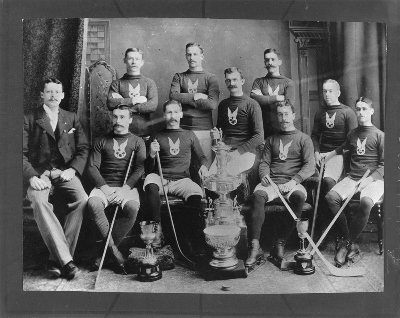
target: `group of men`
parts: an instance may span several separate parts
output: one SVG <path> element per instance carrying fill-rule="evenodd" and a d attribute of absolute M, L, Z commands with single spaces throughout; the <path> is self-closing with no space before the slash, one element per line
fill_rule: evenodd
<path fill-rule="evenodd" d="M 125 274 L 125 258 L 117 247 L 134 225 L 140 206 L 138 187 L 142 187 L 145 193 L 144 219 L 161 223 L 160 207 L 163 192 L 183 197 L 189 208 L 200 216 L 200 202 L 204 194 L 200 185 L 193 181 L 190 174 L 190 165 L 196 162 L 200 178 L 216 172 L 211 149 L 213 136 L 222 128 L 224 142 L 232 148 L 229 153 L 228 172 L 235 175 L 252 168 L 255 162 L 257 149 L 264 145 L 259 168 L 260 183 L 248 199 L 243 209 L 248 224 L 249 256 L 245 263 L 250 267 L 262 252 L 259 241 L 261 229 L 265 219 L 264 204 L 278 197 L 265 176 L 270 176 L 288 201 L 296 215 L 300 217 L 307 194 L 302 182 L 315 173 L 315 166 L 325 159 L 324 190 L 330 210 L 335 214 L 355 183 L 368 168 L 372 173 L 360 186 L 361 191 L 360 208 L 349 228 L 345 216 L 338 218 L 344 240 L 334 260 L 339 267 L 360 251 L 354 242 L 366 224 L 370 210 L 383 193 L 383 133 L 372 125 L 371 118 L 374 111 L 371 99 L 360 97 L 356 103 L 356 112 L 339 102 L 340 88 L 335 80 L 326 80 L 323 85 L 325 104 L 317 111 L 311 138 L 294 127 L 294 82 L 280 74 L 279 68 L 282 62 L 279 51 L 272 49 L 264 50 L 264 63 L 267 70 L 266 76 L 255 80 L 249 97 L 243 91 L 244 79 L 242 71 L 235 66 L 224 70 L 225 83 L 231 95 L 219 103 L 219 86 L 217 76 L 203 70 L 204 49 L 197 43 L 188 43 L 185 51 L 189 69 L 173 77 L 168 100 L 163 105 L 166 128 L 157 132 L 152 131 L 150 114 L 157 109 L 158 101 L 157 87 L 154 81 L 141 75 L 140 70 L 144 63 L 143 51 L 134 47 L 126 50 L 124 60 L 127 72 L 123 77 L 112 82 L 108 95 L 108 108 L 112 112 L 113 130 L 96 140 L 89 153 L 89 145 L 76 114 L 61 109 L 59 105 L 64 96 L 62 83 L 54 78 L 46 79 L 41 95 L 44 104 L 26 115 L 24 120 L 23 175 L 28 186 L 27 195 L 32 205 L 36 222 L 50 253 L 47 269 L 52 276 L 72 279 L 80 273 L 74 262 L 73 258 L 85 207 L 105 243 L 111 226 L 105 208 L 110 205 L 120 206 L 107 249 L 107 263 L 118 273 Z M 279 223 L 281 227 L 270 254 L 279 261 L 283 259 L 285 243 L 294 227 L 294 220 L 284 220 Z M 49 193 L 53 190 L 62 192 L 67 202 L 67 211 L 61 223 L 57 217 L 49 200 Z M 337 183 L 343 171 L 343 155 L 344 150 L 350 151 L 350 174 L 342 181 Z M 80 181 L 85 168 L 93 187 L 88 197 Z M 159 249 L 164 241 L 160 223 L 152 246 Z M 217 129 L 213 128 L 212 111 L 218 107 Z M 100 253 L 91 266 L 96 271 L 100 262 Z M 164 178 L 160 177 L 158 166 L 162 167 Z M 196 248 L 201 248 L 201 242 L 196 242 Z"/>

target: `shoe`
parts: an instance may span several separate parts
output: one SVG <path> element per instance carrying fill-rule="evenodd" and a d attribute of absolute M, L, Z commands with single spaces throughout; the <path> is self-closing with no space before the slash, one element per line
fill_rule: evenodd
<path fill-rule="evenodd" d="M 50 260 L 49 260 L 46 266 L 47 271 L 49 275 L 52 279 L 56 279 L 60 277 L 61 275 L 61 270 L 57 262 Z"/>
<path fill-rule="evenodd" d="M 119 250 L 115 245 L 113 245 L 108 247 L 108 252 L 109 252 L 112 263 L 112 268 L 116 274 L 128 275 L 125 269 L 125 262 L 126 262 L 122 254 Z"/>
<path fill-rule="evenodd" d="M 71 280 L 76 277 L 80 274 L 80 269 L 71 261 L 62 267 L 62 273 L 63 277 L 67 279 L 67 280 Z"/>
<path fill-rule="evenodd" d="M 352 244 L 349 240 L 343 240 L 340 246 L 334 259 L 336 264 L 336 267 L 340 268 L 341 267 L 344 265 L 347 259 L 348 254 L 351 248 Z"/>
<path fill-rule="evenodd" d="M 274 258 L 279 262 L 283 262 L 282 261 L 284 258 L 284 250 L 286 243 L 286 239 L 282 238 L 280 238 L 276 240 L 270 252 L 270 256 Z"/>
<path fill-rule="evenodd" d="M 258 258 L 263 255 L 263 251 L 260 246 L 259 240 L 255 239 L 254 238 L 251 242 L 251 246 L 249 246 L 249 256 L 246 260 L 244 265 L 249 267 L 252 266 L 256 263 Z"/>
<path fill-rule="evenodd" d="M 163 245 L 164 241 L 164 236 L 162 230 L 161 223 L 157 223 L 156 228 L 155 237 L 151 245 L 153 248 L 154 249 L 161 249 Z"/>
<path fill-rule="evenodd" d="M 346 261 L 353 264 L 357 262 L 357 261 L 361 259 L 360 254 L 360 249 L 358 245 L 359 244 L 352 243 L 349 249 L 349 251 L 346 258 Z"/>
<path fill-rule="evenodd" d="M 335 249 L 336 253 L 338 252 L 342 243 L 344 239 L 344 237 L 335 237 Z"/>

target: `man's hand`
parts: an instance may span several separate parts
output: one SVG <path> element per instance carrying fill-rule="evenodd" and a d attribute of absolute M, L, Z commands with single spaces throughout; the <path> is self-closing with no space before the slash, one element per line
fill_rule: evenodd
<path fill-rule="evenodd" d="M 232 160 L 239 156 L 240 156 L 240 154 L 238 150 L 234 150 L 236 151 L 230 152 L 228 154 L 228 161 Z"/>
<path fill-rule="evenodd" d="M 60 180 L 66 182 L 66 181 L 70 181 L 75 175 L 76 172 L 75 169 L 71 168 L 69 168 L 65 170 L 60 174 Z"/>
<path fill-rule="evenodd" d="M 315 158 L 315 162 L 318 167 L 321 165 L 321 161 L 322 157 L 320 153 L 321 152 L 315 152 L 314 154 Z"/>
<path fill-rule="evenodd" d="M 263 95 L 260 89 L 254 89 L 250 92 L 253 93 L 256 95 L 261 95 L 262 96 Z"/>
<path fill-rule="evenodd" d="M 35 190 L 43 190 L 47 188 L 49 188 L 49 186 L 43 179 L 36 177 L 38 176 L 34 176 L 29 179 L 30 186 Z"/>
<path fill-rule="evenodd" d="M 108 185 L 104 185 L 100 187 L 100 189 L 105 195 L 107 199 L 107 200 L 110 204 L 115 203 L 116 194 L 115 196 L 115 190 L 108 186 Z"/>
<path fill-rule="evenodd" d="M 198 174 L 199 172 L 199 174 L 202 179 L 208 175 L 209 169 L 205 166 L 203 164 L 200 168 Z"/>
<path fill-rule="evenodd" d="M 121 204 L 124 199 L 128 196 L 128 192 L 132 189 L 127 185 L 126 184 L 122 187 L 118 188 L 117 189 L 115 192 L 115 203 L 120 204 Z"/>
<path fill-rule="evenodd" d="M 326 164 L 330 159 L 336 155 L 336 151 L 334 149 L 333 151 L 326 153 L 320 154 L 321 158 L 321 160 L 324 159 Z"/>
<path fill-rule="evenodd" d="M 150 145 L 150 155 L 153 159 L 156 155 L 156 153 L 160 151 L 160 146 L 157 140 L 154 140 Z"/>
<path fill-rule="evenodd" d="M 220 133 L 218 129 L 218 128 L 215 127 L 210 130 L 210 134 L 212 139 L 221 139 Z"/>
<path fill-rule="evenodd" d="M 359 189 L 360 191 L 366 187 L 368 185 L 373 182 L 373 178 L 370 176 L 366 178 L 361 181 L 359 185 Z"/>
<path fill-rule="evenodd" d="M 268 180 L 266 175 L 262 177 L 261 181 L 261 185 L 265 187 L 269 186 L 270 184 Z"/>
<path fill-rule="evenodd" d="M 132 97 L 132 103 L 133 105 L 138 104 L 144 103 L 147 102 L 147 98 L 144 96 L 135 96 L 137 97 Z"/>
<path fill-rule="evenodd" d="M 195 93 L 194 96 L 194 101 L 196 101 L 200 99 L 208 99 L 208 95 L 201 93 Z"/>
<path fill-rule="evenodd" d="M 285 100 L 285 96 L 283 95 L 276 95 L 276 96 L 277 101 L 284 101 Z"/>
<path fill-rule="evenodd" d="M 294 180 L 290 180 L 290 181 L 284 184 L 277 185 L 281 193 L 285 193 L 283 194 L 290 192 L 297 184 L 298 183 Z"/>

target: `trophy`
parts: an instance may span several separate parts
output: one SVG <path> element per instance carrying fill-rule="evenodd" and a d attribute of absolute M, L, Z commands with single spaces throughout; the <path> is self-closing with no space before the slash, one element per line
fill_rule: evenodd
<path fill-rule="evenodd" d="M 151 244 L 155 238 L 157 229 L 157 223 L 153 221 L 143 221 L 139 223 L 141 228 L 141 233 L 140 237 L 146 245 L 145 253 L 143 258 L 141 259 L 139 267 L 138 280 L 145 282 L 150 282 L 158 280 L 162 278 L 162 272 L 160 268 L 160 264 L 154 254 Z"/>
<path fill-rule="evenodd" d="M 294 258 L 296 262 L 296 265 L 294 269 L 294 273 L 301 275 L 309 275 L 315 273 L 315 267 L 312 263 L 313 256 L 310 253 L 305 247 L 305 237 L 306 239 L 305 233 L 307 232 L 309 224 L 309 220 L 304 218 L 300 218 L 296 220 L 296 226 L 299 238 L 300 238 L 300 248 L 297 252 Z"/>

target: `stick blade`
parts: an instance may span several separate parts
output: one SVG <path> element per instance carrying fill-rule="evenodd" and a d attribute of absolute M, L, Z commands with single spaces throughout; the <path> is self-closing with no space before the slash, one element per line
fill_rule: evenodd
<path fill-rule="evenodd" d="M 334 266 L 330 264 L 329 268 L 328 268 L 331 273 L 333 276 L 342 277 L 354 277 L 363 276 L 367 273 L 366 272 L 365 268 L 361 267 L 355 267 L 339 268 Z"/>

